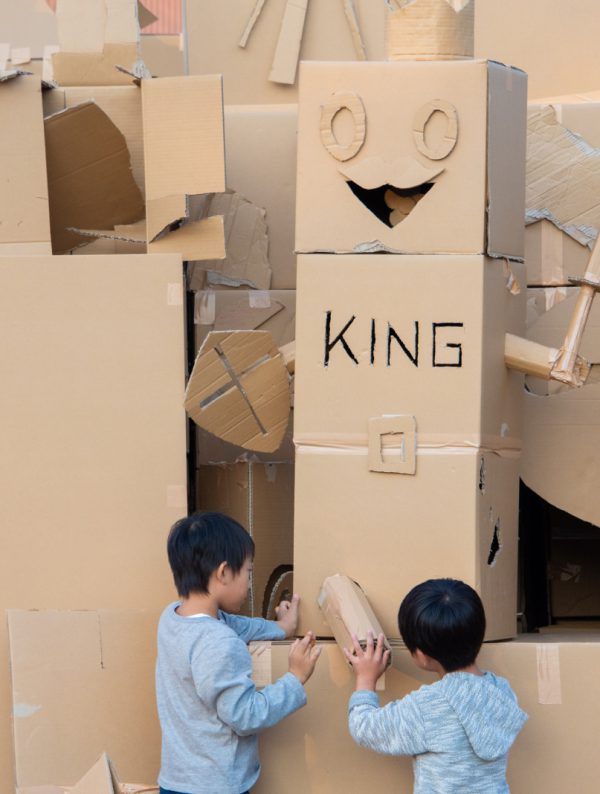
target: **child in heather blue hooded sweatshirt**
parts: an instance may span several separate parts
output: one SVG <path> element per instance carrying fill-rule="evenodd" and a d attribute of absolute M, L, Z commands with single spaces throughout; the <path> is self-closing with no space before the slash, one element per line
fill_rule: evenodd
<path fill-rule="evenodd" d="M 475 662 L 485 634 L 485 613 L 480 598 L 474 590 L 462 582 L 450 578 L 425 581 L 411 590 L 400 606 L 398 621 L 401 635 L 417 667 L 439 674 L 440 681 L 423 687 L 381 708 L 374 684 L 386 669 L 390 651 L 384 651 L 382 634 L 375 643 L 371 634 L 364 651 L 353 636 L 354 652 L 343 649 L 356 674 L 356 690 L 349 701 L 349 729 L 356 743 L 381 753 L 412 756 L 415 779 L 414 794 L 506 794 L 509 790 L 506 780 L 507 754 L 528 716 L 518 706 L 516 697 L 506 680 L 479 669 Z"/>

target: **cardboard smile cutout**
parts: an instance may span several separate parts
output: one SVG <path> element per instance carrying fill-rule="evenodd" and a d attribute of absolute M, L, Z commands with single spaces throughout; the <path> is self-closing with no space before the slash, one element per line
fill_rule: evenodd
<path fill-rule="evenodd" d="M 486 253 L 517 257 L 523 256 L 523 196 L 525 147 L 526 79 L 521 71 L 488 61 L 438 62 L 421 63 L 403 62 L 357 63 L 302 63 L 300 73 L 296 247 L 297 252 Z"/>

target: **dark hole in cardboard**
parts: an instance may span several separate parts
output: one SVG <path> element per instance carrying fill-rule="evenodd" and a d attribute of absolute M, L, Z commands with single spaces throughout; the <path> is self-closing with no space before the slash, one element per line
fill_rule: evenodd
<path fill-rule="evenodd" d="M 283 564 L 278 566 L 272 571 L 264 591 L 262 607 L 262 618 L 276 620 L 274 610 L 282 600 L 290 600 L 293 594 L 291 589 L 292 583 L 291 573 L 293 572 L 293 566 Z"/>
<path fill-rule="evenodd" d="M 497 555 L 501 548 L 500 537 L 500 522 L 498 518 L 494 526 L 493 538 L 491 543 L 487 563 L 489 567 L 494 564 Z"/>
<path fill-rule="evenodd" d="M 485 493 L 485 461 L 483 457 L 480 462 L 479 481 L 479 489 L 482 494 Z"/>
<path fill-rule="evenodd" d="M 387 184 L 373 189 L 367 189 L 349 180 L 347 183 L 350 189 L 363 205 L 388 227 L 392 228 L 405 219 L 416 205 L 429 191 L 433 186 L 433 182 L 427 182 L 412 188 L 400 189 Z"/>

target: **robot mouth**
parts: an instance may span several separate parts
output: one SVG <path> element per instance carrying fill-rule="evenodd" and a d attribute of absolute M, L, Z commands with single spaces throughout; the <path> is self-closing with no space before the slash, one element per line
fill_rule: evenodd
<path fill-rule="evenodd" d="M 443 168 L 432 169 L 425 167 L 413 158 L 407 157 L 401 158 L 392 163 L 388 163 L 380 158 L 370 157 L 359 163 L 339 170 L 349 188 L 359 201 L 384 224 L 392 228 L 404 221 L 433 186 L 438 176 L 443 172 Z"/>
<path fill-rule="evenodd" d="M 434 182 L 427 182 L 411 188 L 397 188 L 392 185 L 387 184 L 371 189 L 366 189 L 354 182 L 348 180 L 347 185 L 362 204 L 382 222 L 389 227 L 393 228 L 406 219 L 419 202 L 429 191 L 433 186 Z"/>

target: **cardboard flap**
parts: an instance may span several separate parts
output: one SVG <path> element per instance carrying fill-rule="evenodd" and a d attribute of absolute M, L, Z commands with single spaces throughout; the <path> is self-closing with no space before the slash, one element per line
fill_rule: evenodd
<path fill-rule="evenodd" d="M 140 29 L 147 27 L 157 21 L 158 21 L 158 17 L 147 8 L 143 3 L 138 0 L 137 5 L 137 10 L 139 25 Z"/>
<path fill-rule="evenodd" d="M 196 221 L 184 222 L 180 227 L 149 243 L 148 247 L 149 253 L 164 253 L 171 252 L 181 254 L 183 261 L 224 259 L 225 255 L 223 217 L 216 216 Z"/>
<path fill-rule="evenodd" d="M 280 445 L 286 430 L 290 409 L 289 377 L 280 353 L 274 345 L 270 333 L 263 331 L 210 332 L 198 353 L 185 394 L 185 409 L 196 424 L 223 439 L 244 448 L 265 452 L 275 451 Z"/>
<path fill-rule="evenodd" d="M 135 222 L 144 217 L 144 203 L 140 190 L 133 178 L 128 149 L 123 135 L 105 113 L 92 101 L 68 109 L 46 119 L 45 128 L 53 253 L 63 253 L 83 243 L 82 237 L 68 229 L 112 229 L 115 225 Z"/>
<path fill-rule="evenodd" d="M 553 106 L 546 106 L 530 114 L 528 120 L 527 184 L 526 199 L 526 220 L 529 224 L 545 217 L 582 245 L 590 245 L 596 237 L 600 228 L 600 150 L 590 145 L 580 136 L 559 123 Z"/>
<path fill-rule="evenodd" d="M 19 75 L 17 71 L 5 74 L 7 78 L 5 82 L 0 82 L 0 109 L 4 120 L 0 150 L 0 171 L 4 184 L 11 187 L 0 192 L 0 253 L 11 254 L 50 254 L 50 224 L 43 123 L 41 88 L 39 77 Z"/>

